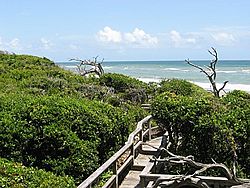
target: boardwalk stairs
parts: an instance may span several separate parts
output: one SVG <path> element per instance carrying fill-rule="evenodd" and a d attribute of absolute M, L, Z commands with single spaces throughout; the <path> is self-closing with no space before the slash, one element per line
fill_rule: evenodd
<path fill-rule="evenodd" d="M 159 159 L 161 155 L 161 148 L 165 148 L 165 142 L 161 141 L 167 138 L 158 127 L 151 127 L 152 117 L 153 116 L 149 115 L 139 122 L 138 121 L 137 127 L 130 135 L 125 145 L 100 167 L 83 182 L 77 188 L 90 188 L 94 187 L 113 188 L 141 188 L 145 187 L 149 188 L 153 187 L 190 188 L 226 188 L 230 187 L 235 188 L 250 188 L 250 180 L 248 180 L 243 185 L 223 177 L 209 177 L 199 176 L 192 178 L 192 182 L 183 182 L 186 184 L 168 186 L 168 183 L 172 181 L 172 179 L 178 177 L 178 175 L 173 175 L 159 174 L 155 173 L 158 163 L 152 159 Z"/>

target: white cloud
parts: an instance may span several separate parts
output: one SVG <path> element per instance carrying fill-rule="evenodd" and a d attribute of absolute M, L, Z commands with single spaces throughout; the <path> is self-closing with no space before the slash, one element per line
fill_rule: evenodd
<path fill-rule="evenodd" d="M 7 45 L 10 49 L 15 50 L 21 50 L 22 46 L 21 48 L 20 40 L 17 38 L 15 38 L 10 41 L 11 42 L 6 43 L 6 47 Z"/>
<path fill-rule="evenodd" d="M 50 40 L 43 38 L 41 38 L 40 41 L 42 45 L 42 48 L 46 50 L 51 49 L 51 48 L 53 45 L 53 44 Z"/>
<path fill-rule="evenodd" d="M 104 42 L 109 42 L 118 43 L 122 41 L 122 36 L 120 32 L 118 31 L 116 31 L 107 26 L 104 29 L 98 32 L 98 36 L 99 40 L 103 41 Z"/>
<path fill-rule="evenodd" d="M 191 36 L 184 37 L 178 32 L 174 30 L 173 29 L 170 33 L 170 39 L 174 46 L 177 47 L 185 47 L 189 45 L 193 45 L 196 44 L 197 41 L 195 37 L 191 37 Z"/>
<path fill-rule="evenodd" d="M 23 49 L 19 39 L 18 38 L 14 38 L 9 41 L 7 41 L 3 40 L 0 36 L 0 48 L 3 50 L 19 52 Z"/>
<path fill-rule="evenodd" d="M 134 31 L 125 33 L 120 31 L 113 30 L 113 29 L 107 26 L 103 29 L 104 30 L 99 31 L 97 36 L 100 41 L 108 43 L 113 43 L 120 44 L 125 46 L 138 47 L 143 47 L 141 48 L 148 47 L 153 47 L 157 45 L 158 43 L 158 39 L 157 37 L 153 37 L 149 34 L 147 34 L 144 30 L 136 28 L 135 27 Z"/>
<path fill-rule="evenodd" d="M 145 31 L 141 29 L 135 28 L 135 30 L 134 31 L 130 33 L 126 33 L 124 34 L 124 38 L 127 43 L 130 43 L 145 47 L 150 46 L 154 46 L 158 44 L 158 40 L 157 37 L 153 37 L 150 35 L 146 33 L 145 32 Z"/>
<path fill-rule="evenodd" d="M 225 32 L 217 32 L 219 33 L 212 34 L 213 39 L 220 45 L 225 45 L 223 46 L 231 45 L 236 41 L 235 36 L 234 38 L 233 34 Z"/>

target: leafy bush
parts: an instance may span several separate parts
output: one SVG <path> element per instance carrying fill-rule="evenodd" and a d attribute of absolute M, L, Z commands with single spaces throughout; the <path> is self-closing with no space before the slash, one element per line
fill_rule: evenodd
<path fill-rule="evenodd" d="M 101 76 L 100 80 L 100 84 L 106 86 L 114 88 L 115 92 L 123 92 L 128 89 L 137 88 L 137 89 L 142 88 L 146 88 L 147 86 L 147 84 L 134 78 L 120 74 L 112 73 L 108 73 Z"/>
<path fill-rule="evenodd" d="M 111 92 L 115 93 L 110 97 L 109 95 L 107 98 L 109 102 L 111 99 L 111 102 L 117 104 L 119 103 L 128 102 L 132 104 L 138 104 L 147 103 L 148 101 L 149 96 L 152 95 L 152 90 L 151 86 L 143 82 L 131 77 L 120 74 L 112 73 L 107 73 L 109 74 L 104 74 L 100 79 L 100 85 L 109 87 Z M 114 94 L 117 94 L 121 101 L 117 101 L 114 96 Z"/>
<path fill-rule="evenodd" d="M 34 66 L 39 66 L 41 70 L 42 69 L 53 66 L 55 66 L 55 64 L 51 61 L 48 59 L 44 57 L 42 58 L 33 56 L 25 55 L 10 55 L 6 54 L 6 55 L 1 54 L 0 57 L 0 61 L 2 62 L 10 68 L 9 70 L 14 69 L 31 68 Z"/>
<path fill-rule="evenodd" d="M 94 78 L 88 78 L 82 77 L 73 73 L 62 69 L 49 60 L 45 58 L 40 58 L 31 56 L 23 55 L 22 56 L 16 55 L 0 55 L 0 72 L 4 74 L 0 74 L 0 81 L 1 85 L 0 90 L 5 93 L 28 93 L 37 95 L 54 94 L 67 95 L 91 98 L 92 99 L 101 96 L 99 95 L 103 94 L 97 91 L 105 91 L 105 88 L 98 86 L 98 81 Z"/>
<path fill-rule="evenodd" d="M 162 94 L 155 98 L 152 104 L 152 113 L 153 117 L 157 120 L 159 125 L 160 125 L 169 132 L 170 138 L 172 144 L 172 148 L 176 153 L 178 144 L 180 137 L 182 140 L 183 145 L 187 144 L 189 140 L 193 136 L 192 132 L 200 117 L 205 114 L 210 114 L 212 105 L 210 101 L 206 99 L 198 99 L 187 96 L 178 95 L 171 93 L 166 92 Z"/>
<path fill-rule="evenodd" d="M 249 94 L 239 91 L 235 91 L 228 94 L 221 99 L 212 98 L 208 95 L 201 97 L 177 95 L 174 93 L 164 93 L 154 99 L 152 106 L 152 114 L 159 124 L 167 130 L 169 134 L 169 138 L 172 145 L 170 150 L 182 155 L 194 155 L 197 160 L 207 163 L 211 163 L 211 158 L 218 162 L 227 163 L 231 168 L 235 151 L 237 155 L 238 169 L 242 177 L 249 176 L 250 172 L 249 166 L 250 136 L 250 109 Z"/>
<path fill-rule="evenodd" d="M 177 95 L 190 96 L 198 97 L 200 96 L 209 95 L 207 91 L 200 87 L 196 85 L 185 80 L 175 79 L 167 79 L 169 80 L 164 80 L 160 82 L 160 87 L 157 88 L 157 93 L 159 94 L 164 92 L 168 92 L 173 93 Z"/>
<path fill-rule="evenodd" d="M 248 175 L 248 179 L 250 176 L 250 165 L 249 167 L 250 161 L 250 94 L 246 92 L 242 91 L 238 91 L 236 90 L 229 93 L 224 97 L 223 96 L 222 101 L 226 107 L 227 111 L 225 114 L 226 119 L 227 123 L 227 127 L 232 131 L 232 135 L 234 139 L 235 143 L 235 147 L 237 152 L 238 158 L 238 163 L 239 163 L 241 167 L 243 172 Z"/>
<path fill-rule="evenodd" d="M 73 178 L 71 178 L 67 176 L 57 176 L 50 172 L 46 172 L 43 170 L 39 170 L 35 168 L 32 167 L 28 168 L 19 163 L 12 162 L 2 158 L 0 158 L 0 187 L 14 187 L 23 188 L 21 187 L 38 188 L 36 187 L 45 188 L 49 187 L 56 188 L 64 188 L 68 187 L 69 188 L 76 187 L 74 183 Z"/>
<path fill-rule="evenodd" d="M 0 116 L 2 120 L 0 135 L 1 140 L 0 147 L 1 156 L 10 159 L 21 162 L 27 166 L 34 166 L 55 172 L 58 174 L 67 174 L 73 176 L 77 181 L 86 178 L 98 165 L 102 163 L 116 151 L 126 140 L 133 126 L 141 115 L 142 109 L 136 111 L 136 107 L 127 106 L 122 108 L 115 108 L 110 105 L 96 101 L 91 101 L 84 99 L 81 100 L 68 97 L 61 97 L 56 95 L 33 98 L 32 96 L 9 95 L 7 96 L 1 96 L 0 105 L 1 111 Z M 103 148 L 110 148 L 104 151 Z"/>
<path fill-rule="evenodd" d="M 141 94 L 134 90 L 145 84 L 126 76 L 127 81 L 130 81 L 126 90 L 133 89 L 133 92 L 117 93 L 113 92 L 111 88 L 100 84 L 99 80 L 93 77 L 85 78 L 68 71 L 62 69 L 46 58 L 41 58 L 24 55 L 11 55 L 1 54 L 0 60 L 0 156 L 18 162 L 22 162 L 23 165 L 30 167 L 30 166 L 51 171 L 58 175 L 69 175 L 74 178 L 76 184 L 81 182 L 125 143 L 129 134 L 134 128 L 137 121 L 144 117 L 145 111 L 137 106 L 137 102 L 145 99 L 137 98 L 135 102 L 130 99 Z"/>
<path fill-rule="evenodd" d="M 3 109 L 1 113 L 2 124 L 0 128 L 0 136 L 1 140 L 0 149 L 1 156 L 10 159 L 21 162 L 27 166 L 34 166 L 55 172 L 60 175 L 68 174 L 72 176 L 77 180 L 82 180 L 98 166 L 97 143 L 79 139 L 78 135 L 71 129 L 70 125 L 67 125 L 68 121 L 63 122 L 63 120 L 59 121 L 59 118 L 64 119 L 63 117 L 59 117 L 66 111 L 61 106 L 61 110 L 59 106 L 63 102 L 67 102 L 53 97 L 33 99 L 26 97 L 21 97 L 9 96 L 0 100 L 6 104 L 1 103 L 1 109 Z M 52 104 L 53 100 L 54 107 Z"/>

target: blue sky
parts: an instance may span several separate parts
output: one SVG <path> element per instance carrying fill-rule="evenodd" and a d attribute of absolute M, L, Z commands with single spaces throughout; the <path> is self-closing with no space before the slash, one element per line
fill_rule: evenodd
<path fill-rule="evenodd" d="M 250 0 L 214 0 L 205 1 L 197 0 L 154 0 L 51 0 L 0 0 L 1 4 L 0 9 L 0 50 L 6 50 L 20 54 L 29 54 L 48 57 L 55 61 L 66 61 L 71 58 L 75 58 L 88 59 L 98 55 L 106 60 L 183 60 L 187 58 L 194 59 L 211 59 L 207 51 L 211 46 L 215 47 L 218 51 L 220 59 L 250 59 Z"/>

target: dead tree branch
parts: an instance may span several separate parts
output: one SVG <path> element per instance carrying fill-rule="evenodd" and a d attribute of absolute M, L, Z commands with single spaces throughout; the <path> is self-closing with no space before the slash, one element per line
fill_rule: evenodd
<path fill-rule="evenodd" d="M 228 82 L 229 81 L 225 81 L 223 85 L 220 89 L 217 88 L 216 81 L 217 74 L 216 70 L 216 66 L 218 61 L 218 54 L 215 48 L 211 47 L 212 50 L 208 50 L 209 54 L 213 56 L 215 58 L 213 59 L 212 59 L 209 65 L 210 66 L 204 66 L 208 69 L 207 70 L 197 65 L 192 63 L 189 59 L 185 60 L 186 63 L 200 70 L 200 72 L 204 73 L 208 78 L 212 86 L 212 90 L 213 94 L 217 97 L 220 97 L 220 93 L 225 87 Z"/>
<path fill-rule="evenodd" d="M 98 56 L 97 56 L 92 60 L 83 60 L 74 58 L 70 59 L 70 61 L 74 61 L 79 62 L 79 65 L 77 65 L 77 69 L 81 76 L 85 76 L 93 73 L 94 74 L 100 77 L 100 76 L 104 74 L 104 70 L 102 66 L 102 64 L 104 60 L 103 58 L 101 62 L 98 62 Z M 88 66 L 88 70 L 87 68 Z"/>
<path fill-rule="evenodd" d="M 183 156 L 176 155 L 172 153 L 167 149 L 163 148 L 160 148 L 160 150 L 163 150 L 170 156 L 163 159 L 154 157 L 152 160 L 156 162 L 166 162 L 172 164 L 187 164 L 197 169 L 193 174 L 188 175 L 174 176 L 173 178 L 169 179 L 165 179 L 164 177 L 160 177 L 155 183 L 152 187 L 156 187 L 158 186 L 160 182 L 165 181 L 167 180 L 169 185 L 175 185 L 175 183 L 179 182 L 179 183 L 187 181 L 185 180 L 190 180 L 192 181 L 197 179 L 197 183 L 199 182 L 199 178 L 196 176 L 198 175 L 205 171 L 212 168 L 215 169 L 221 169 L 227 179 L 237 184 L 243 183 L 237 179 L 235 170 L 234 168 L 232 173 L 227 166 L 223 164 L 219 163 L 217 163 L 213 160 L 212 159 L 213 163 L 209 164 L 206 164 L 194 161 L 194 157 L 192 155 L 186 156 L 187 157 Z M 204 185 L 199 186 L 203 188 L 207 187 L 205 183 Z"/>
<path fill-rule="evenodd" d="M 177 164 L 188 164 L 193 167 L 199 170 L 195 171 L 192 175 L 187 176 L 189 179 L 189 177 L 193 177 L 207 170 L 207 169 L 214 168 L 218 168 L 222 169 L 227 179 L 232 180 L 236 177 L 231 173 L 231 171 L 225 165 L 220 163 L 206 164 L 201 163 L 194 161 L 194 157 L 192 156 L 182 156 L 174 155 L 166 149 L 162 148 L 163 149 L 169 154 L 171 154 L 170 157 L 169 157 L 162 159 L 152 159 L 158 162 L 167 162 Z"/>

